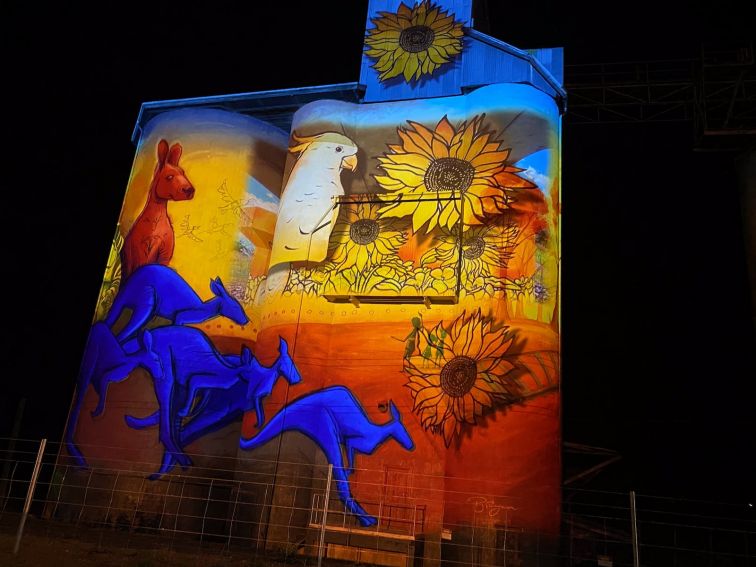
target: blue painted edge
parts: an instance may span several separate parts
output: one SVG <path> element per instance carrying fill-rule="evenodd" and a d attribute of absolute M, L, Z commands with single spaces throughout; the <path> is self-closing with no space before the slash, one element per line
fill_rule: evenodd
<path fill-rule="evenodd" d="M 220 107 L 224 109 L 241 112 L 252 116 L 278 110 L 280 115 L 292 116 L 297 109 L 307 103 L 324 97 L 351 102 L 362 102 L 366 87 L 356 82 L 345 83 L 242 93 L 145 102 L 141 105 L 131 139 L 134 144 L 138 144 L 144 124 L 160 113 L 183 108 Z M 566 92 L 561 83 L 532 55 L 507 43 L 470 28 L 466 28 L 466 35 L 470 38 L 502 51 L 528 63 L 554 91 L 560 113 L 566 112 Z"/>
<path fill-rule="evenodd" d="M 160 113 L 183 108 L 193 108 L 212 107 L 238 111 L 251 115 L 277 110 L 292 115 L 301 106 L 307 103 L 324 97 L 353 102 L 361 101 L 365 88 L 356 82 L 242 93 L 145 102 L 141 104 L 131 139 L 134 144 L 138 144 L 144 124 Z"/>
<path fill-rule="evenodd" d="M 560 47 L 554 47 L 550 48 L 543 48 L 529 49 L 526 51 L 539 61 L 543 65 L 559 84 L 564 84 L 564 48 Z M 550 63 L 546 63 L 542 57 L 543 55 L 548 53 Z"/>
<path fill-rule="evenodd" d="M 561 83 L 537 60 L 530 54 L 507 43 L 492 37 L 473 29 L 469 29 L 465 31 L 467 36 L 525 61 L 535 69 L 535 70 L 555 92 L 561 113 L 566 112 L 566 100 L 567 94 Z"/>

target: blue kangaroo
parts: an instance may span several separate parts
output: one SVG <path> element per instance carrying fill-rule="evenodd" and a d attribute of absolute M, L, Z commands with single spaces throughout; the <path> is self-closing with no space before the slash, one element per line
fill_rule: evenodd
<path fill-rule="evenodd" d="M 162 365 L 158 356 L 153 350 L 153 342 L 151 332 L 146 330 L 140 333 L 131 354 L 124 350 L 106 324 L 99 321 L 93 325 L 90 331 L 77 380 L 76 396 L 71 411 L 65 435 L 65 442 L 68 451 L 80 467 L 87 467 L 87 462 L 75 442 L 74 438 L 77 424 L 87 389 L 91 383 L 99 397 L 97 407 L 92 412 L 92 416 L 99 416 L 104 410 L 108 386 L 112 382 L 124 381 L 137 366 L 145 368 L 156 379 L 160 379 L 163 375 Z"/>
<path fill-rule="evenodd" d="M 178 441 L 180 446 L 184 448 L 198 439 L 242 418 L 245 413 L 256 410 L 256 402 L 247 398 L 249 387 L 246 383 L 240 381 L 226 390 L 218 389 L 211 389 L 207 391 L 202 402 L 191 414 L 191 419 L 180 428 Z M 159 425 L 159 411 L 143 418 L 139 418 L 128 415 L 124 417 L 129 427 L 136 429 L 142 429 Z M 232 356 L 223 356 L 227 360 L 231 360 Z M 235 356 L 234 359 L 239 360 L 240 356 Z"/>
<path fill-rule="evenodd" d="M 256 410 L 256 399 L 248 399 L 249 385 L 241 380 L 228 389 L 208 389 L 202 402 L 192 413 L 191 418 L 180 428 L 178 441 L 180 446 L 184 448 L 203 436 L 218 430 L 233 422 L 241 419 L 245 413 Z M 125 420 L 129 427 L 136 429 L 141 429 L 158 425 L 160 413 L 156 412 L 144 418 L 139 418 L 126 415 Z M 226 360 L 236 365 L 240 364 L 240 357 L 232 355 L 223 355 Z"/>
<path fill-rule="evenodd" d="M 190 414 L 195 395 L 202 389 L 245 390 L 247 402 L 256 410 L 259 425 L 264 421 L 262 400 L 271 393 L 274 383 L 282 375 L 291 385 L 300 382 L 301 378 L 288 352 L 288 344 L 281 337 L 279 345 L 280 358 L 270 367 L 264 367 L 255 358 L 247 347 L 243 346 L 237 364 L 221 355 L 203 332 L 193 327 L 167 326 L 151 330 L 153 348 L 160 360 L 164 371 L 163 377 L 154 379 L 154 386 L 159 408 L 157 412 L 145 418 L 126 417 L 130 426 L 140 428 L 155 424 L 159 426 L 159 438 L 165 450 L 160 469 L 149 477 L 154 480 L 171 470 L 176 463 L 184 467 L 192 465 L 189 457 L 183 452 L 180 433 L 182 417 Z M 207 404 L 207 399 L 202 399 L 194 413 L 201 415 Z M 126 344 L 127 351 L 136 348 L 132 341 Z"/>
<path fill-rule="evenodd" d="M 362 526 L 371 526 L 377 522 L 376 518 L 368 514 L 352 496 L 348 476 L 354 471 L 355 453 L 372 454 L 382 443 L 393 437 L 404 449 L 414 450 L 414 443 L 402 422 L 400 414 L 392 400 L 389 404 L 392 419 L 383 425 L 371 422 L 361 405 L 349 389 L 343 386 L 333 386 L 302 396 L 283 408 L 264 426 L 256 436 L 249 439 L 241 439 L 240 446 L 244 449 L 255 449 L 286 431 L 298 431 L 312 439 L 324 453 L 329 463 L 333 465 L 333 474 L 336 479 L 339 497 L 349 511 L 356 516 Z"/>
<path fill-rule="evenodd" d="M 219 277 L 210 280 L 210 289 L 216 296 L 203 302 L 194 290 L 174 269 L 158 264 L 148 264 L 139 268 L 123 283 L 105 320 L 108 327 L 112 328 L 126 307 L 132 311 L 129 321 L 117 335 L 119 342 L 126 341 L 155 316 L 163 317 L 178 325 L 202 322 L 220 315 L 229 318 L 241 326 L 250 322 L 241 305 L 225 288 Z"/>

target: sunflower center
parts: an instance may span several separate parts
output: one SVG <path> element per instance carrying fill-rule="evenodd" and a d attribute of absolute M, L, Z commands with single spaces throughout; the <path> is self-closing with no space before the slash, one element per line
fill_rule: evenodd
<path fill-rule="evenodd" d="M 361 219 L 352 223 L 350 227 L 350 239 L 358 245 L 366 245 L 375 241 L 379 235 L 379 226 L 378 221 L 371 219 Z"/>
<path fill-rule="evenodd" d="M 440 382 L 442 390 L 448 395 L 455 398 L 461 397 L 470 391 L 475 383 L 477 375 L 477 366 L 475 360 L 466 356 L 457 356 L 445 364 L 440 373 Z"/>
<path fill-rule="evenodd" d="M 422 24 L 403 29 L 400 33 L 399 44 L 404 51 L 412 53 L 416 53 L 427 50 L 432 44 L 435 38 L 435 32 L 429 27 Z"/>
<path fill-rule="evenodd" d="M 485 242 L 483 238 L 479 236 L 475 236 L 464 241 L 463 246 L 463 255 L 465 259 L 471 260 L 479 258 L 483 253 L 485 249 Z"/>
<path fill-rule="evenodd" d="M 431 191 L 435 192 L 446 191 L 465 191 L 472 183 L 475 173 L 475 169 L 473 165 L 463 159 L 448 157 L 450 158 L 440 158 L 432 161 L 425 174 L 424 179 L 426 187 Z"/>

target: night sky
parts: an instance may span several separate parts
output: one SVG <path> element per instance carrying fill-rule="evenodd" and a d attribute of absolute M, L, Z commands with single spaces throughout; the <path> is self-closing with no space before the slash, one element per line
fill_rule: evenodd
<path fill-rule="evenodd" d="M 9 435 L 18 398 L 28 398 L 21 437 L 60 439 L 135 149 L 130 140 L 140 102 L 357 81 L 367 1 L 295 4 L 271 3 L 264 11 L 251 1 L 245 11 L 220 3 L 193 8 L 178 3 L 141 7 L 133 3 L 91 11 L 63 6 L 3 7 L 3 111 L 4 165 L 2 221 L 5 320 L 3 390 L 0 396 L 0 437 Z M 594 480 L 594 487 L 745 502 L 756 500 L 756 411 L 756 367 L 734 153 L 694 152 L 693 124 L 565 125 L 563 140 L 563 419 L 565 440 L 621 451 L 623 459 Z M 756 37 L 751 18 L 739 13 L 747 2 L 716 2 L 717 11 L 697 12 L 688 6 L 660 7 L 650 2 L 608 6 L 538 1 L 522 3 L 489 2 L 487 33 L 521 48 L 565 46 L 567 64 L 698 57 L 701 41 Z"/>

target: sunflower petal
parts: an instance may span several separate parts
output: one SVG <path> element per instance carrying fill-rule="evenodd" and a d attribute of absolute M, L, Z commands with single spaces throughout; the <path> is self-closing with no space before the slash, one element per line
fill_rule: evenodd
<path fill-rule="evenodd" d="M 404 65 L 403 76 L 408 83 L 418 69 L 419 63 L 418 59 L 417 54 L 411 53 L 408 58 L 405 67 Z"/>
<path fill-rule="evenodd" d="M 424 157 L 431 158 L 433 157 L 432 149 L 430 143 L 426 141 L 423 137 L 414 132 L 407 131 L 403 129 L 399 128 L 397 132 L 401 140 L 405 152 L 423 155 Z"/>
<path fill-rule="evenodd" d="M 443 435 L 446 446 L 449 447 L 452 441 L 454 436 L 457 423 L 456 419 L 448 418 L 443 422 Z"/>
<path fill-rule="evenodd" d="M 455 133 L 454 129 L 448 120 L 446 114 L 438 123 L 435 129 L 435 133 L 439 135 L 447 144 L 451 144 Z"/>
<path fill-rule="evenodd" d="M 435 203 L 431 202 L 420 202 L 413 214 L 413 230 L 416 234 L 424 224 L 435 215 L 436 211 Z"/>
<path fill-rule="evenodd" d="M 432 142 L 433 155 L 437 158 L 448 158 L 449 154 L 448 145 L 440 136 L 434 135 Z"/>
<path fill-rule="evenodd" d="M 417 187 L 424 181 L 424 177 L 414 171 L 407 168 L 390 167 L 384 164 L 383 168 L 389 177 L 398 181 L 401 181 L 406 187 Z"/>
<path fill-rule="evenodd" d="M 409 53 L 404 52 L 397 57 L 394 61 L 393 67 L 389 70 L 382 74 L 380 78 L 383 80 L 386 80 L 397 76 L 403 73 L 406 64 L 409 57 Z"/>

